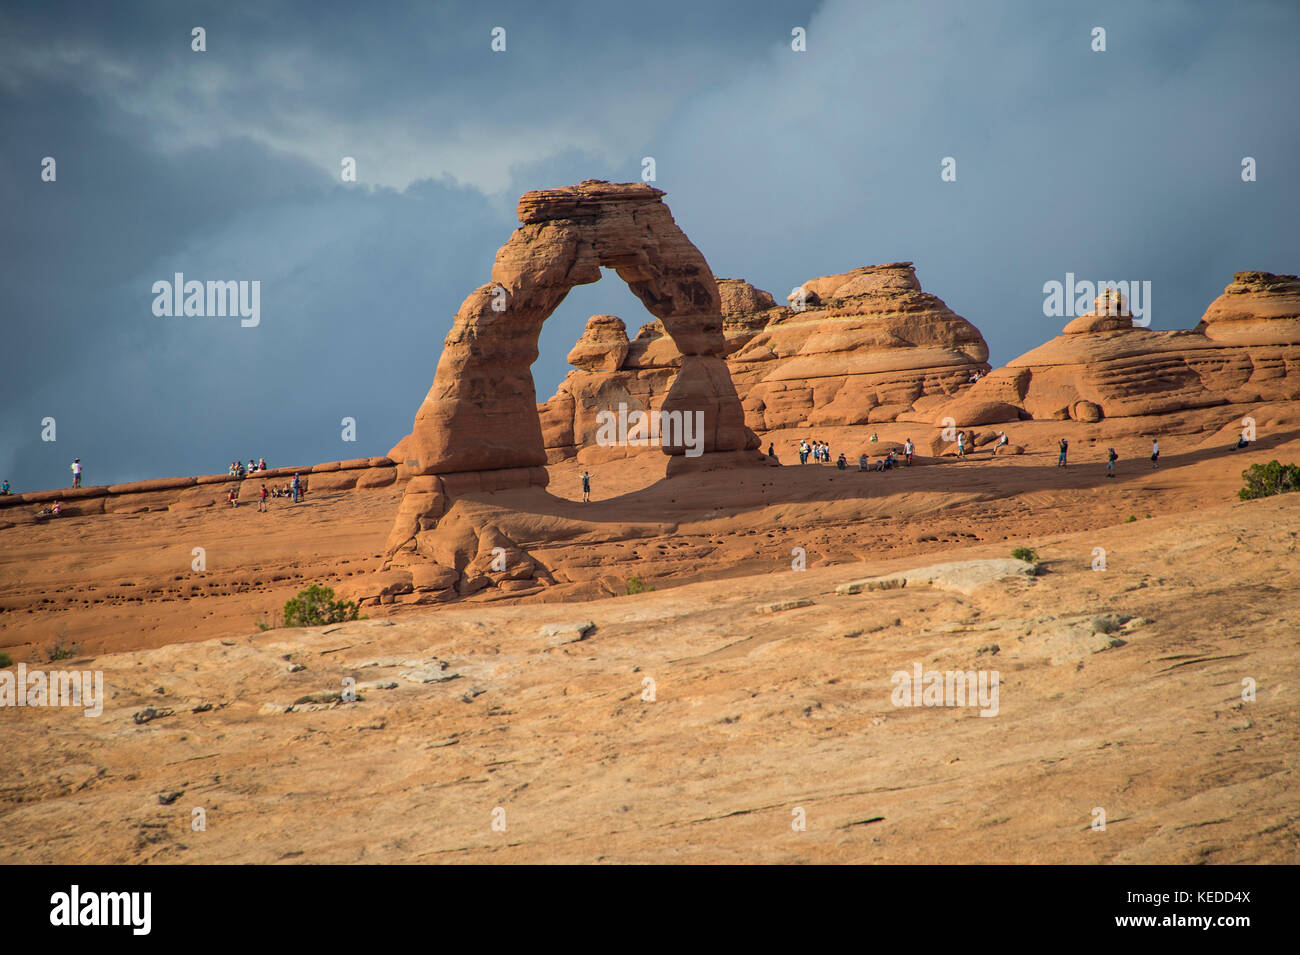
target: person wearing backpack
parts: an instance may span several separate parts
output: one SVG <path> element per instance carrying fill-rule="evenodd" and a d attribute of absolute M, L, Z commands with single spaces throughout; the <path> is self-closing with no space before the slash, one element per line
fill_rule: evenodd
<path fill-rule="evenodd" d="M 1115 463 L 1118 459 L 1118 456 L 1113 447 L 1108 449 L 1107 468 L 1107 478 L 1115 478 Z"/>

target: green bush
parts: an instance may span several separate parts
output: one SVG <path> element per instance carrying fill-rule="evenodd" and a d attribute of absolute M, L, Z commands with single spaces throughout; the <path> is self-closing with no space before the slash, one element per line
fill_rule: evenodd
<path fill-rule="evenodd" d="M 1011 552 L 1011 556 L 1015 559 L 1031 563 L 1036 563 L 1040 560 L 1037 552 L 1031 548 L 1021 546 L 1016 548 Z"/>
<path fill-rule="evenodd" d="M 1136 522 L 1137 520 L 1136 516 L 1131 514 L 1124 523 L 1129 523 Z"/>
<path fill-rule="evenodd" d="M 12 666 L 13 664 L 12 658 L 6 653 L 0 651 L 0 668 L 6 668 Z"/>
<path fill-rule="evenodd" d="M 628 595 L 636 594 L 656 590 L 653 586 L 647 584 L 638 577 L 634 576 L 628 580 L 626 591 Z"/>
<path fill-rule="evenodd" d="M 355 602 L 335 600 L 332 588 L 319 585 L 312 585 L 298 592 L 296 597 L 287 601 L 284 610 L 284 626 L 289 627 L 302 627 L 317 626 L 354 620 L 358 619 L 359 608 Z"/>
<path fill-rule="evenodd" d="M 1300 466 L 1293 464 L 1284 465 L 1275 459 L 1265 464 L 1256 464 L 1241 473 L 1246 485 L 1237 492 L 1240 500 L 1249 500 L 1293 491 L 1300 490 Z"/>

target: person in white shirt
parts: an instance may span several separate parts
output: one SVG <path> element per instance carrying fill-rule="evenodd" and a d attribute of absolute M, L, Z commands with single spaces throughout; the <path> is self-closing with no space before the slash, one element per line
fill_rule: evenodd
<path fill-rule="evenodd" d="M 73 475 L 73 480 L 72 487 L 77 488 L 81 487 L 82 475 L 82 466 L 79 458 L 74 460 L 70 467 Z"/>

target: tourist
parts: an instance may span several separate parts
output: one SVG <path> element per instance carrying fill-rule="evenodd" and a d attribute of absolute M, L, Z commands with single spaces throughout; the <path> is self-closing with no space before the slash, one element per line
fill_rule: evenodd
<path fill-rule="evenodd" d="M 1158 468 L 1159 449 L 1158 440 L 1153 438 L 1151 458 L 1153 468 Z"/>
<path fill-rule="evenodd" d="M 299 474 L 295 473 L 293 476 L 291 484 L 293 500 L 295 504 L 299 502 L 301 497 L 301 484 Z"/>
<path fill-rule="evenodd" d="M 1059 449 L 1058 462 L 1057 466 L 1064 469 L 1067 465 L 1068 443 L 1067 439 L 1061 438 L 1058 445 Z"/>
<path fill-rule="evenodd" d="M 258 463 L 258 471 L 261 472 L 268 470 L 266 463 L 264 458 L 259 458 Z"/>
<path fill-rule="evenodd" d="M 234 507 L 238 507 L 237 494 L 235 489 L 231 488 L 228 494 L 227 503 Z"/>
<path fill-rule="evenodd" d="M 62 506 L 62 501 L 55 501 L 53 505 L 52 511 L 52 515 L 56 517 L 61 516 Z"/>
<path fill-rule="evenodd" d="M 1107 466 L 1107 478 L 1115 478 L 1115 462 L 1118 460 L 1118 456 L 1113 447 L 1108 449 Z"/>
<path fill-rule="evenodd" d="M 583 495 L 583 502 L 590 502 L 590 492 L 591 488 L 589 472 L 584 471 L 581 477 L 581 483 Z"/>
<path fill-rule="evenodd" d="M 11 493 L 10 488 L 10 484 L 6 478 L 1 485 L 0 483 L 0 496 L 6 496 Z"/>
<path fill-rule="evenodd" d="M 776 457 L 773 444 L 769 442 L 769 447 L 767 453 L 768 458 L 774 460 Z"/>
<path fill-rule="evenodd" d="M 268 491 L 266 484 L 262 483 L 260 491 L 259 506 L 259 511 L 267 511 L 267 506 Z"/>
<path fill-rule="evenodd" d="M 799 459 L 801 465 L 806 464 L 809 450 L 807 444 L 802 439 L 799 444 Z"/>
<path fill-rule="evenodd" d="M 878 433 L 873 432 L 869 439 L 871 443 L 878 443 Z"/>
<path fill-rule="evenodd" d="M 906 463 L 910 468 L 914 452 L 914 445 L 909 436 L 904 443 L 904 454 Z"/>
<path fill-rule="evenodd" d="M 966 449 L 965 438 L 965 432 L 958 432 L 957 439 L 957 453 L 959 458 L 964 458 Z"/>
<path fill-rule="evenodd" d="M 846 470 L 847 461 L 845 456 L 842 452 L 838 458 L 836 465 L 839 470 Z"/>
<path fill-rule="evenodd" d="M 70 466 L 73 476 L 72 487 L 77 488 L 81 487 L 82 479 L 82 465 L 78 457 Z"/>
<path fill-rule="evenodd" d="M 1009 438 L 1003 431 L 999 431 L 999 437 L 995 447 L 994 453 L 996 454 L 997 450 L 1009 444 Z"/>
<path fill-rule="evenodd" d="M 867 471 L 869 467 L 869 461 L 868 457 L 865 453 L 861 453 L 859 459 L 859 471 L 862 472 Z"/>

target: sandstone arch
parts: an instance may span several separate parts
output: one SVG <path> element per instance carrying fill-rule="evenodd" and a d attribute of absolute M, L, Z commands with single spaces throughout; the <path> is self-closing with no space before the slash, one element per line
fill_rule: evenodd
<path fill-rule="evenodd" d="M 744 425 L 744 413 L 726 364 L 720 299 L 716 280 L 703 256 L 674 222 L 659 190 L 644 184 L 618 184 L 589 180 L 574 186 L 525 193 L 518 205 L 519 227 L 497 254 L 490 282 L 466 297 L 447 336 L 432 387 L 417 412 L 412 432 L 394 451 L 412 477 L 389 540 L 388 553 L 417 546 L 416 535 L 433 527 L 456 492 L 546 484 L 546 455 L 531 370 L 542 325 L 574 286 L 599 281 L 602 267 L 615 270 L 662 325 L 684 357 L 662 409 L 704 412 L 704 452 L 737 452 L 758 446 L 756 437 Z M 663 448 L 669 454 L 681 454 L 681 446 Z"/>

